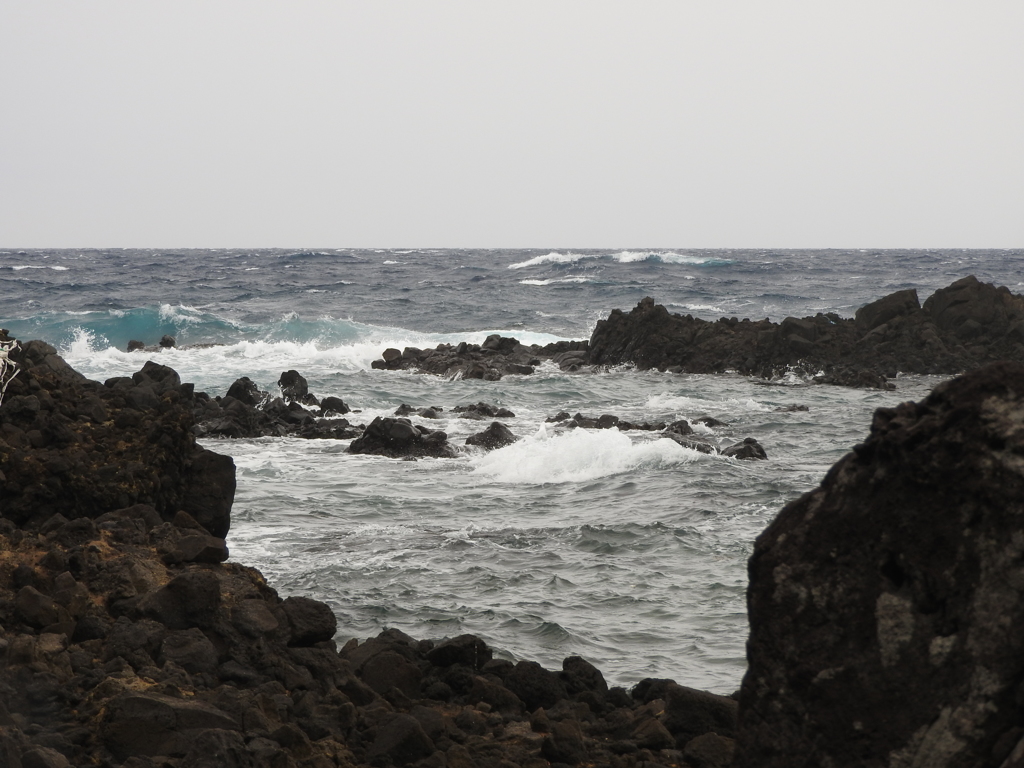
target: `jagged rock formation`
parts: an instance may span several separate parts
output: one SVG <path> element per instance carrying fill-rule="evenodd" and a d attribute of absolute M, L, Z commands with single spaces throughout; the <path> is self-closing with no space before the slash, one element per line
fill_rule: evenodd
<path fill-rule="evenodd" d="M 698 765 L 724 768 L 732 758 L 737 702 L 661 680 L 643 680 L 632 693 L 608 687 L 600 672 L 579 656 L 566 658 L 560 671 L 495 658 L 483 640 L 467 635 L 437 642 L 417 641 L 393 629 L 365 642 L 335 646 L 337 620 L 328 605 L 303 597 L 280 598 L 256 570 L 224 561 L 235 470 L 231 460 L 196 447 L 192 431 L 194 396 L 170 368 L 149 363 L 135 376 L 97 384 L 72 371 L 47 345 L 32 341 L 12 353 L 18 369 L 0 411 L 0 764 L 14 768 L 66 768 L 87 765 L 134 768 L 318 768 L 354 766 L 440 768 L 542 768 L 550 763 L 607 765 L 616 768 Z"/>
<path fill-rule="evenodd" d="M 267 436 L 289 436 L 313 439 L 351 439 L 362 434 L 363 426 L 352 424 L 346 419 L 336 417 L 351 411 L 341 398 L 329 396 L 318 399 L 308 391 L 306 379 L 292 369 L 283 373 L 278 383 L 282 390 L 282 398 L 263 391 L 248 377 L 242 377 L 234 382 L 223 397 L 211 398 L 204 392 L 196 393 L 193 411 L 196 423 L 194 431 L 198 437 L 252 438 Z M 302 404 L 319 407 L 315 412 L 304 408 Z"/>
<path fill-rule="evenodd" d="M 617 309 L 596 325 L 589 344 L 589 364 L 597 365 L 633 364 L 642 369 L 673 370 L 692 373 L 715 373 L 730 370 L 771 379 L 792 370 L 817 377 L 820 382 L 869 387 L 886 387 L 885 379 L 898 373 L 955 374 L 1001 359 L 1024 361 L 1024 298 L 969 276 L 935 292 L 921 307 L 915 290 L 901 291 L 860 308 L 855 319 L 844 319 L 834 314 L 785 319 L 779 323 L 721 318 L 717 323 L 671 313 L 648 297 L 628 314 Z"/>
<path fill-rule="evenodd" d="M 750 561 L 748 671 L 742 687 L 737 767 L 808 766 L 927 766 L 931 768 L 1012 768 L 1024 764 L 1024 380 L 1024 364 L 1000 362 L 939 386 L 924 401 L 876 411 L 869 438 L 833 467 L 819 488 L 786 506 L 757 542 Z M 948 305 L 932 317 L 949 318 L 957 305 Z M 972 322 L 966 304 L 956 329 Z"/>
<path fill-rule="evenodd" d="M 48 344 L 33 340 L 10 352 L 10 360 L 19 366 L 18 375 L 9 382 L 0 413 L 0 508 L 4 517 L 17 525 L 38 525 L 59 513 L 69 520 L 93 517 L 137 504 L 149 504 L 166 521 L 183 509 L 216 536 L 226 535 L 234 489 L 234 466 L 231 459 L 198 447 L 190 431 L 194 396 L 192 384 L 182 384 L 174 370 L 148 361 L 134 376 L 111 379 L 104 384 L 89 381 L 69 367 Z"/>
<path fill-rule="evenodd" d="M 493 334 L 480 345 L 463 342 L 457 345 L 439 344 L 435 349 L 423 349 L 408 347 L 403 350 L 391 348 L 384 350 L 382 359 L 373 361 L 372 368 L 386 370 L 411 370 L 454 378 L 497 380 L 508 374 L 529 375 L 545 359 L 551 359 L 564 369 L 574 370 L 586 361 L 587 342 L 574 342 L 564 341 L 542 346 L 520 344 L 517 339 Z"/>

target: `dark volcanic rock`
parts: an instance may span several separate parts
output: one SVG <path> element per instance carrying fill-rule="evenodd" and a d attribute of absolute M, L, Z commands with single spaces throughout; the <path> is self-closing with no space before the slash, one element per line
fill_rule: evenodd
<path fill-rule="evenodd" d="M 588 416 L 578 413 L 571 417 L 565 412 L 561 412 L 545 420 L 548 423 L 557 423 L 561 426 L 568 428 L 607 429 L 616 428 L 622 431 L 642 430 L 647 431 L 659 431 L 665 429 L 666 425 L 662 422 L 654 423 L 645 422 L 635 423 L 624 420 L 612 414 L 603 414 L 599 416 Z"/>
<path fill-rule="evenodd" d="M 1024 535 L 1024 364 L 1000 362 L 941 385 L 924 401 L 876 411 L 869 438 L 832 468 L 819 488 L 788 505 L 757 540 L 750 562 L 748 670 L 740 697 L 739 766 L 843 765 L 912 766 L 998 766 L 1021 741 L 1024 703 L 1020 693 L 1024 677 Z M 947 306 L 937 313 L 959 330 L 969 321 L 968 306 Z M 961 290 L 990 292 L 968 283 Z"/>
<path fill-rule="evenodd" d="M 499 422 L 495 421 L 483 431 L 474 434 L 468 437 L 465 442 L 466 445 L 472 445 L 481 447 L 487 450 L 492 450 L 506 446 L 516 442 L 519 438 L 514 435 L 509 428 Z"/>
<path fill-rule="evenodd" d="M 232 461 L 195 447 L 193 412 L 209 410 L 245 428 L 273 422 L 310 430 L 313 417 L 298 404 L 270 399 L 245 382 L 218 403 L 195 393 L 173 370 L 150 362 L 132 377 L 119 377 L 101 385 L 80 377 L 45 345 L 30 341 L 11 356 L 19 370 L 0 409 L 0 750 L 0 764 L 29 768 L 83 766 L 194 768 L 341 768 L 415 765 L 419 768 L 535 768 L 551 761 L 631 768 L 642 765 L 684 766 L 669 725 L 676 714 L 690 734 L 720 723 L 702 716 L 700 708 L 674 708 L 667 680 L 647 691 L 670 699 L 642 702 L 606 685 L 599 671 L 580 657 L 566 658 L 558 674 L 531 663 L 494 659 L 484 640 L 467 634 L 435 644 L 390 629 L 365 642 L 349 641 L 339 654 L 333 639 L 338 621 L 328 605 L 296 595 L 283 601 L 257 571 L 224 560 L 235 479 Z M 412 443 L 414 451 L 452 450 L 443 435 L 393 418 L 381 421 L 389 440 Z M 504 349 L 499 338 L 487 344 L 492 353 Z M 713 752 L 693 749 L 694 760 Z"/>
<path fill-rule="evenodd" d="M 1024 361 L 1024 298 L 969 276 L 935 292 L 921 307 L 915 290 L 899 291 L 859 309 L 856 319 L 845 319 L 833 314 L 785 319 L 780 323 L 722 318 L 716 322 L 672 314 L 646 297 L 629 314 L 615 309 L 606 320 L 598 321 L 590 340 L 589 363 L 596 365 L 634 364 L 637 368 L 709 373 L 731 370 L 772 379 L 794 372 L 813 382 L 857 387 L 892 388 L 885 380 L 900 372 L 929 374 L 958 373 L 1001 359 Z"/>
<path fill-rule="evenodd" d="M 421 426 L 414 425 L 406 418 L 396 418 L 378 417 L 373 420 L 360 437 L 353 441 L 348 449 L 350 453 L 384 455 L 392 458 L 421 457 L 450 458 L 457 455 L 456 449 L 448 442 L 446 433 Z"/>
<path fill-rule="evenodd" d="M 460 414 L 460 418 L 483 420 L 497 418 L 514 418 L 516 414 L 505 408 L 482 402 L 466 405 L 460 405 L 453 408 L 451 412 Z"/>
<path fill-rule="evenodd" d="M 755 438 L 749 437 L 740 442 L 732 445 L 725 448 L 721 451 L 722 455 L 739 459 L 748 460 L 764 460 L 768 458 L 765 451 Z"/>
<path fill-rule="evenodd" d="M 261 391 L 247 376 L 234 381 L 223 398 L 211 398 L 204 393 L 196 393 L 193 411 L 196 423 L 194 430 L 198 437 L 211 437 L 247 438 L 270 436 L 292 436 L 313 439 L 352 439 L 362 434 L 362 427 L 350 424 L 346 419 L 328 418 L 349 412 L 349 408 L 341 398 L 329 396 L 320 401 L 308 391 L 306 380 L 294 370 L 282 373 L 280 381 L 285 397 L 273 398 L 269 393 Z M 315 413 L 305 409 L 301 403 L 320 408 Z"/>
<path fill-rule="evenodd" d="M 563 341 L 543 346 L 521 344 L 514 338 L 491 335 L 480 345 L 463 342 L 456 345 L 440 344 L 433 349 L 423 349 L 408 347 L 400 351 L 391 347 L 383 351 L 382 358 L 371 363 L 373 369 L 390 370 L 411 370 L 454 378 L 497 380 L 508 374 L 529 375 L 544 360 L 553 360 L 565 369 L 574 369 L 586 362 L 588 343 Z"/>
<path fill-rule="evenodd" d="M 301 374 L 294 370 L 289 370 L 282 373 L 277 383 L 282 391 L 282 396 L 286 403 L 297 402 L 313 406 L 320 406 L 319 401 L 308 391 L 308 382 Z"/>

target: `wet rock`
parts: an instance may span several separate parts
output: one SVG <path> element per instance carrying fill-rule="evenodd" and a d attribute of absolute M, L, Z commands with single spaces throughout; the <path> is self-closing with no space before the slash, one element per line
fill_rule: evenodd
<path fill-rule="evenodd" d="M 321 416 L 326 416 L 332 414 L 342 415 L 350 412 L 350 408 L 341 398 L 333 396 L 328 396 L 320 399 Z"/>
<path fill-rule="evenodd" d="M 486 450 L 494 450 L 511 444 L 520 439 L 514 435 L 509 428 L 499 422 L 495 421 L 483 431 L 474 434 L 468 437 L 465 444 L 482 447 Z"/>
<path fill-rule="evenodd" d="M 145 346 L 144 342 L 137 340 L 129 340 L 126 351 L 131 352 L 144 350 Z"/>
<path fill-rule="evenodd" d="M 282 391 L 282 397 L 286 403 L 297 402 L 313 406 L 320 406 L 319 401 L 308 391 L 308 382 L 301 374 L 294 370 L 289 370 L 282 373 L 277 383 Z"/>
<path fill-rule="evenodd" d="M 260 390 L 256 384 L 248 377 L 242 377 L 233 382 L 227 391 L 226 396 L 235 399 L 248 406 L 255 407 L 261 406 L 271 399 L 269 393 Z"/>
<path fill-rule="evenodd" d="M 451 458 L 457 455 L 457 451 L 449 443 L 445 432 L 412 424 L 408 419 L 400 418 L 376 417 L 360 437 L 354 440 L 348 449 L 349 453 L 384 455 L 392 458 L 419 457 Z"/>
<path fill-rule="evenodd" d="M 481 420 L 496 418 L 515 418 L 515 413 L 505 408 L 498 406 L 482 402 L 466 405 L 460 405 L 453 408 L 452 412 L 460 414 L 460 418 L 467 418 Z"/>
<path fill-rule="evenodd" d="M 924 401 L 876 411 L 869 438 L 832 468 L 820 487 L 786 506 L 757 541 L 750 562 L 748 670 L 741 690 L 737 766 L 843 765 L 997 765 L 1011 749 L 1024 713 L 1019 687 L 1024 675 L 1024 605 L 1018 585 L 1024 541 L 1018 534 L 1024 488 L 1019 456 L 1024 452 L 1024 365 L 1000 362 L 939 386 Z"/>
<path fill-rule="evenodd" d="M 382 359 L 373 361 L 370 367 L 381 370 L 410 370 L 441 375 L 451 379 L 463 378 L 470 379 L 497 380 L 509 374 L 530 375 L 542 361 L 567 350 L 562 346 L 550 345 L 543 347 L 522 345 L 516 339 L 491 335 L 480 345 L 463 342 L 456 345 L 440 344 L 433 349 L 423 350 L 415 348 L 407 348 L 402 351 L 390 348 L 383 351 Z M 584 341 L 581 348 L 587 348 Z"/>
<path fill-rule="evenodd" d="M 721 453 L 725 456 L 746 460 L 764 460 L 768 458 L 766 453 L 763 448 L 755 438 L 749 437 L 744 439 L 741 443 L 737 443 L 724 448 Z"/>

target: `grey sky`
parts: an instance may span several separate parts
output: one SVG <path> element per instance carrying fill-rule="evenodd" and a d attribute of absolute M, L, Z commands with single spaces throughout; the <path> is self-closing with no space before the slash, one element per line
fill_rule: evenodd
<path fill-rule="evenodd" d="M 183 2 L 2 0 L 0 9 L 0 246 L 649 247 L 1021 247 L 1024 238 L 1024 2 L 865 1 L 519 2 Z"/>

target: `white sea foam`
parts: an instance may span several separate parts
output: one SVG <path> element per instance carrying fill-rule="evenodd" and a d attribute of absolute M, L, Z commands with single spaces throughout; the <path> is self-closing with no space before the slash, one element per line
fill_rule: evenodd
<path fill-rule="evenodd" d="M 591 481 L 602 477 L 649 468 L 657 468 L 692 463 L 702 455 L 666 439 L 635 443 L 625 434 L 616 430 L 591 430 L 579 429 L 566 433 L 551 432 L 543 424 L 536 434 L 511 445 L 472 460 L 474 465 L 473 474 L 487 477 L 499 482 L 518 484 L 536 484 Z"/>
<path fill-rule="evenodd" d="M 352 323 L 357 338 L 347 343 L 327 345 L 316 339 L 305 341 L 273 340 L 247 340 L 229 344 L 189 348 L 186 343 L 179 347 L 148 352 L 129 353 L 107 345 L 107 341 L 89 331 L 78 329 L 62 353 L 70 364 L 90 378 L 101 380 L 116 376 L 132 375 L 149 359 L 176 369 L 184 381 L 195 382 L 200 389 L 219 389 L 240 376 L 248 376 L 265 388 L 274 385 L 282 370 L 295 369 L 308 376 L 367 371 L 386 348 L 432 348 L 440 344 L 481 343 L 490 335 L 514 336 L 524 344 L 546 344 L 563 339 L 550 334 L 499 329 L 447 334 L 426 333 Z M 161 309 L 161 318 L 175 318 L 179 324 L 187 324 L 193 312 L 199 314 L 194 308 L 173 308 L 165 304 Z M 285 321 L 297 319 L 293 312 L 284 316 Z"/>
<path fill-rule="evenodd" d="M 700 256 L 689 254 L 682 254 L 672 251 L 621 251 L 612 257 L 620 263 L 635 263 L 649 260 L 669 264 L 689 264 L 696 265 L 727 262 L 719 257 Z"/>
<path fill-rule="evenodd" d="M 560 283 L 584 283 L 593 282 L 589 278 L 581 276 L 569 276 L 564 278 L 550 279 L 525 279 L 518 282 L 521 284 L 526 285 L 543 286 Z"/>
<path fill-rule="evenodd" d="M 518 269 L 546 264 L 564 264 L 575 263 L 583 259 L 593 259 L 599 257 L 589 254 L 552 252 L 545 255 L 537 256 L 525 261 L 508 265 L 508 269 Z"/>
<path fill-rule="evenodd" d="M 683 304 L 671 303 L 667 305 L 670 308 L 676 308 L 690 312 L 710 312 L 724 314 L 728 311 L 716 305 L 706 304 Z"/>
<path fill-rule="evenodd" d="M 13 265 L 8 268 L 14 271 L 19 271 L 29 269 L 50 269 L 56 271 L 68 271 L 69 268 L 64 266 L 38 265 Z"/>
<path fill-rule="evenodd" d="M 648 396 L 644 409 L 656 413 L 675 413 L 687 418 L 705 415 L 711 412 L 763 412 L 772 410 L 770 406 L 762 404 L 751 398 L 734 398 L 710 399 L 665 393 Z"/>
<path fill-rule="evenodd" d="M 178 325 L 195 323 L 201 321 L 202 312 L 194 307 L 187 305 L 180 304 L 176 307 L 169 304 L 162 304 L 159 309 L 159 316 L 161 321 L 174 323 Z"/>

